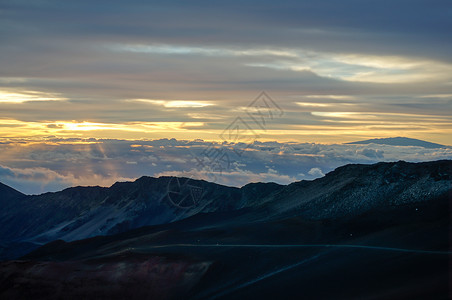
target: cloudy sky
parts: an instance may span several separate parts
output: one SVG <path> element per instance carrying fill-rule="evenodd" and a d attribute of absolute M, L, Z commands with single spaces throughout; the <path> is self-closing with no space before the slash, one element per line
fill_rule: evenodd
<path fill-rule="evenodd" d="M 450 1 L 226 1 L 215 3 L 210 1 L 102 1 L 0 0 L 0 141 L 4 147 L 19 144 L 35 151 L 38 144 L 48 148 L 57 141 L 84 143 L 91 138 L 107 140 L 147 141 L 161 139 L 195 140 L 200 139 L 211 142 L 246 142 L 250 140 L 305 143 L 336 144 L 370 138 L 405 136 L 452 146 L 452 40 L 449 35 L 452 24 L 452 5 Z M 43 167 L 45 158 L 30 159 L 21 168 Z M 16 170 L 11 154 L 0 161 L 6 171 Z M 240 138 L 230 131 L 240 129 Z"/>

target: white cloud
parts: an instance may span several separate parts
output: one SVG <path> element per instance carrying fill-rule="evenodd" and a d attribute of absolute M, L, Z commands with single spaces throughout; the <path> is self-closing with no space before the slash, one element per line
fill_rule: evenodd
<path fill-rule="evenodd" d="M 205 101 L 182 100 L 165 100 L 145 99 L 131 99 L 126 101 L 131 101 L 147 103 L 164 106 L 166 108 L 191 108 L 204 107 L 213 105 L 212 103 Z"/>
<path fill-rule="evenodd" d="M 134 45 L 113 45 L 108 48 L 114 51 L 139 53 L 158 54 L 181 55 L 196 55 L 219 56 L 263 56 L 267 55 L 287 57 L 297 57 L 296 52 L 280 49 L 253 48 L 245 49 L 217 48 L 202 46 L 195 47 L 193 46 L 165 45 L 150 45 L 136 44 Z"/>
<path fill-rule="evenodd" d="M 323 177 L 325 175 L 320 168 L 311 168 L 308 172 L 309 175 L 316 177 Z"/>
<path fill-rule="evenodd" d="M 33 101 L 63 101 L 68 99 L 56 93 L 49 93 L 40 91 L 26 90 L 21 90 L 18 89 L 14 90 L 0 90 L 0 103 L 21 103 Z"/>

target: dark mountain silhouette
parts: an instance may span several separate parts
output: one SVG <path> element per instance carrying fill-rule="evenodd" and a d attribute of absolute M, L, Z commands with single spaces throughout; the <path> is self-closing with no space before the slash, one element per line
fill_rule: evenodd
<path fill-rule="evenodd" d="M 2 215 L 0 231 L 5 241 L 18 236 L 25 242 L 63 238 L 44 245 L 16 261 L 0 263 L 0 297 L 19 298 L 68 298 L 93 296 L 118 299 L 126 297 L 157 299 L 363 299 L 446 299 L 449 292 L 448 262 L 449 252 L 450 201 L 452 194 L 452 161 L 413 163 L 399 162 L 368 165 L 345 165 L 314 181 L 302 181 L 283 186 L 271 183 L 248 184 L 240 189 L 227 187 L 208 182 L 169 177 L 154 178 L 142 177 L 134 182 L 118 183 L 109 188 L 91 187 L 70 188 L 60 192 L 20 198 L 32 208 L 13 208 L 9 226 Z M 194 203 L 186 197 L 196 195 Z M 12 251 L 9 247 L 8 257 L 15 257 Z M 108 230 L 100 230 L 108 223 Z M 22 222 L 13 223 L 16 217 Z"/>
<path fill-rule="evenodd" d="M 13 247 L 3 247 L 0 257 L 6 258 L 23 254 L 17 243 L 25 242 L 27 251 L 32 245 L 36 247 L 53 240 L 60 239 L 71 241 L 95 236 L 112 234 L 147 225 L 169 223 L 202 212 L 225 211 L 237 209 L 246 206 L 246 193 L 242 196 L 242 191 L 237 188 L 224 186 L 200 180 L 194 180 L 186 178 L 164 177 L 156 178 L 142 177 L 133 182 L 118 182 L 109 188 L 99 187 L 79 187 L 69 188 L 59 192 L 22 197 L 20 202 L 10 202 L 6 209 L 0 210 L 0 243 L 6 245 L 13 242 Z M 269 189 L 277 189 L 283 187 L 276 184 L 268 184 Z"/>
<path fill-rule="evenodd" d="M 0 183 L 0 205 L 3 207 L 10 204 L 18 199 L 25 197 L 25 195 L 18 191 L 4 184 Z"/>
<path fill-rule="evenodd" d="M 372 139 L 361 141 L 345 143 L 348 144 L 378 144 L 396 146 L 417 146 L 427 148 L 447 148 L 450 146 L 440 145 L 442 144 L 433 143 L 417 139 L 402 137 L 396 137 L 392 138 L 382 138 Z"/>

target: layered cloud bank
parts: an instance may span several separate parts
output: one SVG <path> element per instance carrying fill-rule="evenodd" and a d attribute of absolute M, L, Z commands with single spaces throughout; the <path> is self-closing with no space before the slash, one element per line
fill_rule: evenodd
<path fill-rule="evenodd" d="M 38 193 L 57 190 L 74 185 L 101 185 L 108 186 L 117 181 L 132 180 L 144 175 L 157 176 L 169 175 L 191 177 L 234 186 L 241 186 L 250 182 L 274 182 L 285 184 L 298 180 L 310 180 L 321 176 L 339 166 L 351 163 L 368 163 L 403 160 L 415 162 L 445 159 L 452 159 L 452 148 L 440 148 L 430 149 L 412 146 L 395 146 L 371 144 L 365 145 L 303 143 L 254 142 L 250 144 L 214 143 L 198 140 L 189 141 L 170 139 L 143 141 L 79 139 L 52 139 L 45 142 L 13 141 L 0 143 L 0 181 L 26 193 Z"/>

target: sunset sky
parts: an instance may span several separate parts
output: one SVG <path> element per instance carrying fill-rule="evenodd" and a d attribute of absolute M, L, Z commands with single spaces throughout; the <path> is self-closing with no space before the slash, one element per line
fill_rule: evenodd
<path fill-rule="evenodd" d="M 452 40 L 450 36 L 452 25 L 452 5 L 450 1 L 227 1 L 215 3 L 210 1 L 104 1 L 0 0 L 0 144 L 13 149 L 1 156 L 0 166 L 11 169 L 18 168 L 18 147 L 33 149 L 64 144 L 90 144 L 98 139 L 123 141 L 168 139 L 231 142 L 222 134 L 238 118 L 249 126 L 246 134 L 257 137 L 258 141 L 334 144 L 365 139 L 401 136 L 416 138 L 452 146 Z M 271 99 L 266 101 L 273 109 L 262 127 L 250 118 L 250 105 L 263 90 Z M 22 163 L 19 168 L 43 168 L 42 161 L 29 158 L 30 165 Z"/>

